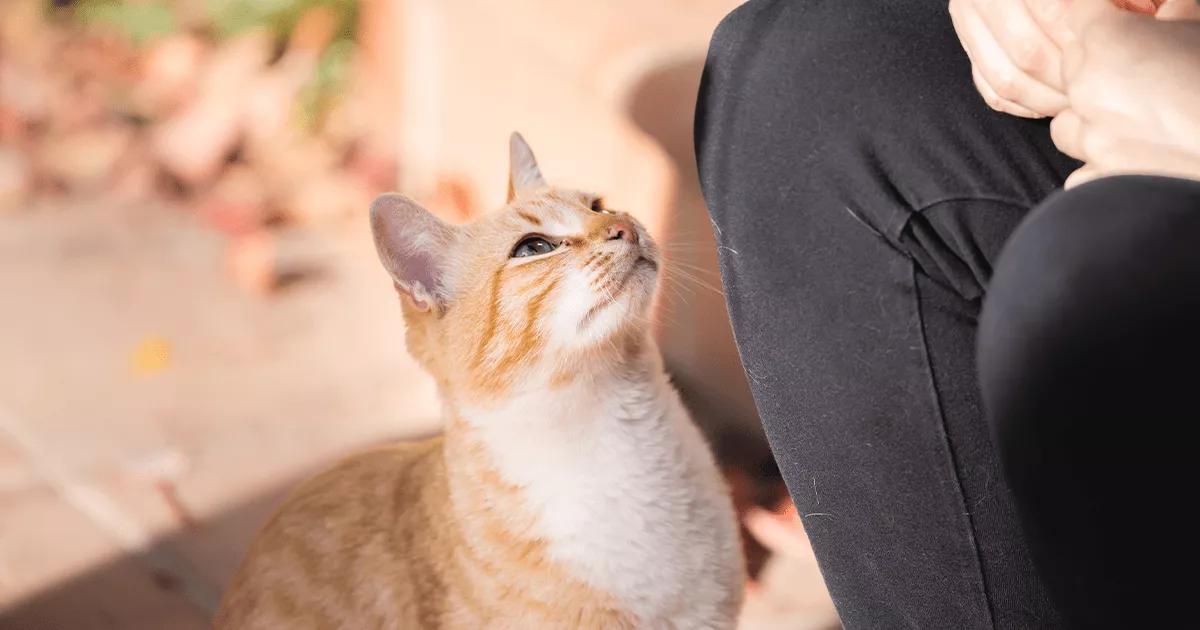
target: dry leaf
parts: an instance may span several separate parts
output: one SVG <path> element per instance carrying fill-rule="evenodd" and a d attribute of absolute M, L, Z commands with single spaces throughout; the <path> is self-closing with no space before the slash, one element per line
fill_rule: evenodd
<path fill-rule="evenodd" d="M 158 336 L 148 336 L 141 341 L 131 353 L 129 363 L 131 371 L 136 375 L 142 376 L 155 374 L 163 371 L 169 367 L 171 356 L 171 345 L 168 339 Z"/>

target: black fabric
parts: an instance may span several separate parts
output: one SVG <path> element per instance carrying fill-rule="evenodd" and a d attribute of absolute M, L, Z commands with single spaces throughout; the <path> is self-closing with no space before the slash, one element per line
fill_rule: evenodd
<path fill-rule="evenodd" d="M 1176 628 L 1193 625 L 1193 572 L 1198 562 L 1191 511 L 1196 479 L 1192 425 L 1197 421 L 1200 326 L 1200 182 L 1148 177 L 1121 177 L 1100 180 L 1048 199 L 1016 230 L 1001 256 L 979 329 L 980 383 L 1003 458 L 1038 565 L 1074 626 L 1089 628 Z"/>
<path fill-rule="evenodd" d="M 1183 628 L 1196 559 L 1188 499 L 1194 496 L 1190 421 L 1198 415 L 1194 381 L 1200 348 L 1200 182 L 1148 177 L 1107 178 L 1066 193 L 1054 192 L 1077 163 L 1054 150 L 1045 124 L 992 113 L 976 94 L 942 0 L 841 2 L 753 0 L 731 14 L 714 34 L 699 96 L 695 129 L 699 172 L 716 233 L 728 305 L 740 352 L 769 440 L 805 525 L 846 628 Z"/>
<path fill-rule="evenodd" d="M 772 448 L 800 512 L 846 628 L 1048 628 L 1062 625 L 1033 566 L 982 410 L 974 365 L 976 323 L 997 255 L 1015 226 L 1078 165 L 1054 150 L 1046 125 L 989 111 L 971 86 L 969 64 L 952 31 L 944 0 L 839 2 L 752 0 L 727 17 L 714 34 L 699 96 L 695 130 L 699 171 L 717 235 L 722 275 L 739 350 Z"/>

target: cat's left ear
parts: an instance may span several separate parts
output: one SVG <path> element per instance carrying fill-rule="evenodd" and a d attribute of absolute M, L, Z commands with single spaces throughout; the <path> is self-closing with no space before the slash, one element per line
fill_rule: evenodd
<path fill-rule="evenodd" d="M 507 201 L 510 202 L 524 191 L 545 187 L 546 183 L 541 173 L 531 148 L 519 133 L 513 132 L 510 138 L 510 168 Z"/>
<path fill-rule="evenodd" d="M 397 289 L 408 296 L 417 310 L 426 311 L 437 307 L 440 311 L 448 297 L 448 288 L 445 284 L 457 230 L 454 226 L 445 223 L 411 199 L 403 195 L 392 193 L 382 195 L 373 202 L 370 212 L 372 230 L 377 251 L 383 265 L 393 279 Z"/>

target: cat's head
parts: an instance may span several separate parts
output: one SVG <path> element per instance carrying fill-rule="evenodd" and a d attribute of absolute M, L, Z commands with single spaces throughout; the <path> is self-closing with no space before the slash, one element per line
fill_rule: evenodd
<path fill-rule="evenodd" d="M 502 394 L 522 385 L 538 387 L 569 381 L 584 362 L 602 362 L 638 350 L 646 335 L 648 309 L 654 296 L 660 262 L 659 251 L 641 224 L 625 213 L 608 209 L 597 195 L 548 186 L 527 143 L 515 132 L 510 141 L 509 199 L 502 209 L 462 226 L 445 223 L 408 198 L 394 193 L 379 197 L 371 207 L 372 230 L 380 258 L 402 296 L 409 351 L 444 385 L 484 395 Z"/>

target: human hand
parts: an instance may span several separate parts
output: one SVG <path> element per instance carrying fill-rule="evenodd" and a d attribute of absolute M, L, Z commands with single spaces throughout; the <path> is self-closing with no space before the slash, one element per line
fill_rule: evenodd
<path fill-rule="evenodd" d="M 949 9 L 954 27 L 971 62 L 975 86 L 989 106 L 996 110 L 1023 117 L 1038 118 L 1055 115 L 1066 107 L 1066 98 L 1061 85 L 1061 52 L 1056 40 L 1066 35 L 1064 18 L 1068 0 L 950 0 Z"/>
<path fill-rule="evenodd" d="M 1028 118 L 1039 118 L 1055 115 L 1067 105 L 1061 82 L 1061 52 L 1059 43 L 1068 35 L 1064 18 L 1070 0 L 950 0 L 949 9 L 954 27 L 971 62 L 974 84 L 988 105 L 996 110 Z M 1111 0 L 1117 7 L 1130 11 L 1153 14 L 1164 0 Z"/>
<path fill-rule="evenodd" d="M 1056 116 L 1051 125 L 1052 138 L 1061 151 L 1087 163 L 1067 179 L 1066 188 L 1106 175 L 1138 173 L 1164 175 L 1200 180 L 1200 86 L 1200 21 L 1179 21 L 1192 10 L 1175 4 L 1186 2 L 1194 6 L 1194 0 L 1175 0 L 1164 5 L 1159 16 L 1176 20 L 1156 19 L 1118 10 L 1107 0 L 1073 0 L 1066 21 L 1068 32 L 1063 41 L 1063 84 L 1069 105 Z"/>

